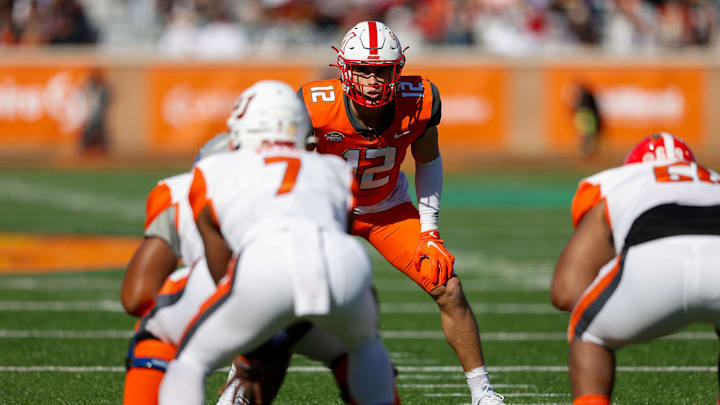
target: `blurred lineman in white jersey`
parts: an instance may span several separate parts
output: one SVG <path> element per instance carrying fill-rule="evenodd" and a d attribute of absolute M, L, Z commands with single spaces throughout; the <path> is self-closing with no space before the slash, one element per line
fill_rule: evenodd
<path fill-rule="evenodd" d="M 609 405 L 614 382 L 615 360 L 614 351 L 626 345 L 652 340 L 672 333 L 694 322 L 709 323 L 720 328 L 720 175 L 698 165 L 691 150 L 681 139 L 665 132 L 648 136 L 633 149 L 622 166 L 606 170 L 582 180 L 572 203 L 572 219 L 576 230 L 559 258 L 552 283 L 551 298 L 557 308 L 571 312 L 568 334 L 570 345 L 569 366 L 574 405 Z"/>
<path fill-rule="evenodd" d="M 207 268 L 203 242 L 197 230 L 188 197 L 193 173 L 188 172 L 160 180 L 147 197 L 145 236 L 128 266 L 121 291 L 122 302 L 128 313 L 139 316 L 128 353 L 123 402 L 128 405 L 156 405 L 159 387 L 167 365 L 174 357 L 185 327 L 203 303 L 217 288 Z M 346 374 L 347 358 L 344 347 L 335 336 L 308 324 L 296 324 L 291 329 L 281 332 L 253 353 L 244 353 L 253 370 L 254 378 L 234 379 L 232 387 L 226 389 L 218 405 L 233 405 L 233 394 L 239 386 L 243 385 L 235 401 L 242 401 L 243 392 L 255 393 L 254 397 L 261 397 L 263 402 L 271 402 L 279 388 L 292 351 L 323 363 L 331 370 L 346 403 L 350 401 Z M 230 135 L 231 130 L 215 137 L 205 145 L 199 153 L 196 161 L 213 154 L 229 152 L 238 148 Z M 238 123 L 234 110 L 227 124 L 231 129 Z M 180 260 L 187 266 L 175 270 Z M 233 368 L 231 375 L 241 377 Z"/>
<path fill-rule="evenodd" d="M 204 404 L 204 381 L 207 374 L 239 353 L 251 352 L 277 333 L 301 321 L 308 321 L 337 336 L 348 349 L 348 371 L 350 392 L 358 404 L 390 404 L 395 403 L 391 363 L 376 330 L 377 312 L 370 288 L 371 274 L 369 259 L 360 244 L 347 234 L 349 214 L 354 205 L 352 170 L 341 158 L 303 152 L 309 125 L 306 110 L 292 88 L 281 82 L 262 80 L 244 92 L 236 109 L 238 151 L 211 156 L 198 162 L 194 170 L 189 199 L 204 246 L 209 270 L 218 285 L 217 291 L 205 302 L 187 327 L 180 342 L 176 358 L 170 363 L 160 389 L 160 404 Z"/>

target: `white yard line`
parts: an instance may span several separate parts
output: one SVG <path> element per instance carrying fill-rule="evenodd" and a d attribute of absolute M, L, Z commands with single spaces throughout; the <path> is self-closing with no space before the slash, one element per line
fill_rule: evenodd
<path fill-rule="evenodd" d="M 130 330 L 89 330 L 87 331 L 73 330 L 0 330 L 0 338 L 46 338 L 85 339 L 130 339 L 134 333 Z"/>
<path fill-rule="evenodd" d="M 0 311 L 100 311 L 105 312 L 109 311 L 122 312 L 122 307 L 119 301 L 100 300 L 98 301 L 0 301 Z M 564 314 L 545 303 L 476 303 L 471 305 L 476 314 Z M 381 303 L 380 308 L 382 314 L 422 314 L 439 312 L 437 305 L 432 302 L 408 302 L 404 303 Z"/>
<path fill-rule="evenodd" d="M 124 372 L 126 367 L 98 366 L 0 366 L 0 372 L 116 372 Z M 673 373 L 704 372 L 713 373 L 717 372 L 717 367 L 695 366 L 672 366 L 668 367 L 650 366 L 620 366 L 617 371 L 635 373 Z M 495 373 L 528 372 L 567 372 L 567 366 L 498 366 L 494 367 L 490 366 L 488 370 Z M 416 372 L 427 373 L 462 373 L 462 368 L 458 366 L 441 366 L 429 367 L 399 366 L 399 371 L 403 373 L 412 373 Z M 290 366 L 288 371 L 294 373 L 323 373 L 328 372 L 328 368 L 321 366 Z"/>
<path fill-rule="evenodd" d="M 0 371 L 5 372 L 63 372 L 80 373 L 103 372 L 125 372 L 127 368 L 123 367 L 97 366 L 0 366 Z"/>
<path fill-rule="evenodd" d="M 544 303 L 473 303 L 471 306 L 475 314 L 561 314 L 566 315 L 566 314 L 553 308 L 550 304 Z M 420 314 L 439 313 L 439 310 L 434 302 L 410 302 L 396 303 L 380 302 L 380 310 L 382 314 Z"/>
<path fill-rule="evenodd" d="M 0 338 L 55 338 L 78 339 L 112 339 L 119 338 L 123 339 L 132 337 L 132 330 L 126 330 L 14 330 L 0 329 Z M 564 341 L 566 337 L 566 332 L 488 332 L 480 334 L 483 341 Z M 400 339 L 417 339 L 444 340 L 443 332 L 439 331 L 403 331 L 381 330 L 380 333 L 383 339 L 387 340 Z M 670 340 L 718 340 L 717 335 L 713 332 L 682 332 L 663 338 Z M 394 354 L 393 357 L 396 362 L 423 362 L 434 363 L 435 359 L 420 360 L 400 355 Z"/>
<path fill-rule="evenodd" d="M 565 340 L 568 335 L 564 332 L 482 332 L 481 339 L 487 341 L 548 341 Z M 384 339 L 418 339 L 441 340 L 445 339 L 444 335 L 442 331 L 380 331 L 381 335 Z"/>
<path fill-rule="evenodd" d="M 19 277 L 10 276 L 0 279 L 0 290 L 44 291 L 119 291 L 120 287 L 120 280 L 93 278 L 70 277 L 61 279 L 52 277 Z"/>
<path fill-rule="evenodd" d="M 556 393 L 530 393 L 518 392 L 516 393 L 501 393 L 505 397 L 570 397 L 572 394 Z M 468 392 L 462 392 L 460 393 L 427 393 L 422 395 L 428 397 L 459 397 L 468 396 Z"/>
<path fill-rule="evenodd" d="M 53 311 L 72 312 L 77 311 L 100 312 L 124 312 L 120 301 L 100 300 L 97 301 L 0 301 L 0 311 Z"/>
<path fill-rule="evenodd" d="M 127 198 L 122 196 L 95 193 L 84 190 L 60 187 L 48 182 L 30 182 L 8 179 L 0 179 L 0 187 L 3 191 L 4 199 L 27 203 L 51 204 L 73 212 L 86 213 L 105 213 L 125 220 L 140 221 L 144 219 L 145 213 L 144 200 Z"/>

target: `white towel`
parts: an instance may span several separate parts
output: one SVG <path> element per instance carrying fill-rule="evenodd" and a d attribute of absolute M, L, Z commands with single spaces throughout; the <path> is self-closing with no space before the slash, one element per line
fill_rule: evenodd
<path fill-rule="evenodd" d="M 291 272 L 293 276 L 295 313 L 297 316 L 314 315 L 323 315 L 329 313 L 331 304 L 327 265 L 324 257 L 323 232 L 316 224 L 307 223 L 300 226 L 293 226 L 288 229 L 294 241 L 291 251 L 293 259 L 293 268 Z"/>

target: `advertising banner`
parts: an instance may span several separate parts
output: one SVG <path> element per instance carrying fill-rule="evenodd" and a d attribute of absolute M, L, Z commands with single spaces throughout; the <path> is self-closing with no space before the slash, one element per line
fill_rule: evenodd
<path fill-rule="evenodd" d="M 578 113 L 589 97 L 593 99 L 599 113 L 599 132 L 597 141 L 598 147 L 613 150 L 625 150 L 633 145 L 643 137 L 654 132 L 664 131 L 671 132 L 685 139 L 692 145 L 701 145 L 705 135 L 704 94 L 706 75 L 704 70 L 698 67 L 678 67 L 619 65 L 604 67 L 581 67 L 557 66 L 549 68 L 544 71 L 547 101 L 543 107 L 546 112 L 545 135 L 549 145 L 556 150 L 567 150 L 579 147 L 582 140 L 582 128 L 588 127 L 587 116 Z"/>
<path fill-rule="evenodd" d="M 257 81 L 267 79 L 282 80 L 296 88 L 308 81 L 316 79 L 316 69 L 308 66 L 296 66 L 273 64 L 265 65 L 231 65 L 225 64 L 196 66 L 192 65 L 151 65 L 147 72 L 150 102 L 150 124 L 149 149 L 156 152 L 177 152 L 190 153 L 196 151 L 209 139 L 215 135 L 226 130 L 226 121 L 234 105 L 236 99 L 242 91 Z"/>
<path fill-rule="evenodd" d="M 308 81 L 334 76 L 335 72 L 306 65 L 298 66 L 281 66 L 270 64 L 260 66 L 236 65 L 215 65 L 195 66 L 159 65 L 151 66 L 148 71 L 148 81 L 150 104 L 150 150 L 172 152 L 185 152 L 197 150 L 206 140 L 226 129 L 226 120 L 237 97 L 241 91 L 258 80 L 267 79 L 284 80 L 296 88 Z M 439 87 L 443 108 L 440 129 L 440 141 L 443 148 L 465 150 L 469 147 L 490 149 L 504 147 L 506 129 L 504 119 L 507 104 L 506 73 L 502 68 L 477 66 L 449 67 L 418 66 L 403 72 L 408 75 L 418 74 L 428 78 Z"/>
<path fill-rule="evenodd" d="M 427 78 L 438 87 L 442 103 L 442 118 L 439 127 L 439 141 L 442 149 L 480 152 L 487 149 L 500 149 L 506 147 L 506 110 L 509 103 L 507 71 L 502 67 L 475 65 L 465 65 L 454 67 L 432 66 L 409 66 L 403 73 L 409 75 L 417 74 Z"/>
<path fill-rule="evenodd" d="M 89 77 L 100 74 L 94 67 L 81 65 L 60 67 L 38 66 L 13 66 L 0 66 L 0 145 L 7 147 L 69 145 L 79 141 L 80 135 L 93 111 L 93 93 L 90 89 Z"/>

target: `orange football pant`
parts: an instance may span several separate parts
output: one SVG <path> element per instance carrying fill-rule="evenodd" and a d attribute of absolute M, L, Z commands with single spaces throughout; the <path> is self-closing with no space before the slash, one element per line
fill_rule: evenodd
<path fill-rule="evenodd" d="M 406 275 L 427 292 L 437 287 L 431 283 L 426 275 L 430 268 L 425 265 L 420 272 L 416 271 L 414 264 L 415 254 L 419 240 L 420 230 L 420 222 L 418 209 L 411 203 L 407 202 L 381 212 L 355 216 L 351 234 L 364 238 L 373 245 L 384 258 L 391 264 Z"/>
<path fill-rule="evenodd" d="M 164 375 L 163 371 L 156 369 L 133 367 L 127 371 L 125 381 L 123 399 L 123 405 L 157 405 L 159 388 Z M 175 358 L 176 348 L 169 344 L 153 339 L 146 339 L 137 343 L 134 349 L 134 357 L 139 358 L 144 357 L 160 359 L 170 361 Z"/>

